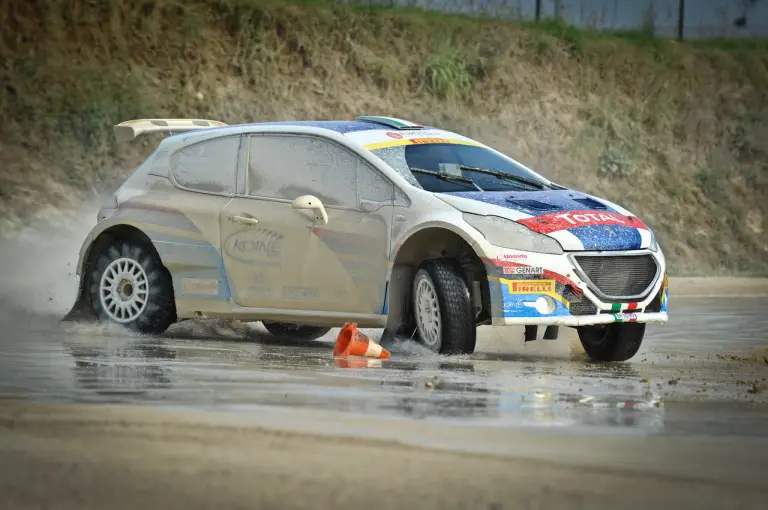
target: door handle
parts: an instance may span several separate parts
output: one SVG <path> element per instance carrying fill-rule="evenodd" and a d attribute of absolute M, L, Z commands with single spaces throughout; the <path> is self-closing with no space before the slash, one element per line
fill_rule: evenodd
<path fill-rule="evenodd" d="M 259 223 L 258 219 L 240 214 L 234 214 L 229 216 L 229 220 L 232 222 L 242 223 L 245 224 L 254 225 Z"/>

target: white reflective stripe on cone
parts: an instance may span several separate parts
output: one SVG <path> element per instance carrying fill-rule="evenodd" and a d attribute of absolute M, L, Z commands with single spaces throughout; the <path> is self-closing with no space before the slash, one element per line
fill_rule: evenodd
<path fill-rule="evenodd" d="M 370 357 L 377 358 L 381 355 L 382 351 L 382 347 L 376 343 L 369 341 L 368 343 L 368 347 L 364 355 L 365 356 Z"/>

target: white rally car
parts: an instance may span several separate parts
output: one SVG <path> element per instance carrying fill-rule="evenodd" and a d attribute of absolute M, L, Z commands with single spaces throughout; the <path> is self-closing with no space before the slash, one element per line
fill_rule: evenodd
<path fill-rule="evenodd" d="M 597 361 L 629 360 L 641 346 L 646 324 L 668 321 L 665 258 L 650 229 L 632 213 L 611 202 L 557 185 L 509 157 L 481 143 L 455 133 L 389 117 L 362 116 L 352 121 L 301 121 L 229 125 L 209 120 L 159 119 L 127 121 L 114 127 L 119 142 L 129 141 L 145 133 L 170 133 L 99 210 L 98 222 L 83 243 L 78 264 L 80 284 L 77 300 L 67 319 L 96 318 L 122 324 L 144 333 L 160 333 L 176 321 L 192 318 L 224 318 L 262 322 L 272 334 L 316 338 L 347 321 L 414 337 L 438 353 L 473 353 L 478 325 L 525 325 L 525 340 L 557 338 L 559 326 L 575 327 L 588 355 Z"/>

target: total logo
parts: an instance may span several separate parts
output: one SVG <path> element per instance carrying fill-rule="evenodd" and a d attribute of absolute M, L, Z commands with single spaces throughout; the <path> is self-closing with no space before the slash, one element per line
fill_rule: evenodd
<path fill-rule="evenodd" d="M 609 212 L 575 211 L 545 215 L 522 219 L 517 221 L 537 232 L 545 234 L 562 230 L 567 230 L 584 226 L 607 225 L 612 225 L 636 228 L 639 229 L 648 229 L 645 225 L 635 217 L 628 217 L 617 213 Z"/>
<path fill-rule="evenodd" d="M 580 213 L 576 214 L 568 213 L 554 215 L 554 218 L 560 219 L 570 224 L 575 225 L 581 223 L 587 224 L 590 223 L 617 222 L 623 224 L 627 223 L 619 214 L 599 213 Z"/>

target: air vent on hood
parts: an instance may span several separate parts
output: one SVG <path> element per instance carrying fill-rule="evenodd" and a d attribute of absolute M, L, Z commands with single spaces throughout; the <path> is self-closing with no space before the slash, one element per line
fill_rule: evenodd
<path fill-rule="evenodd" d="M 600 209 L 604 210 L 608 208 L 606 205 L 598 201 L 591 198 L 581 198 L 579 199 L 572 199 L 576 202 L 582 204 L 591 209 Z"/>
<path fill-rule="evenodd" d="M 540 201 L 532 200 L 518 200 L 511 198 L 507 198 L 507 202 L 526 208 L 536 210 L 558 210 L 562 208 L 555 205 L 545 203 Z"/>

